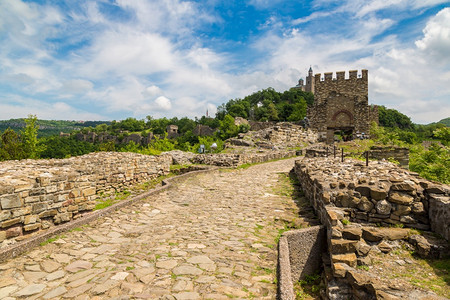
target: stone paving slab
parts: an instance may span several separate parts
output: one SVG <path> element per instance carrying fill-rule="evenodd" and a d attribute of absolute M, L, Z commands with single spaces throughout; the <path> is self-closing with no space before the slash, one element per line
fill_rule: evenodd
<path fill-rule="evenodd" d="M 87 225 L 63 234 L 55 242 L 34 248 L 30 252 L 0 264 L 0 299 L 122 299 L 249 299 L 276 299 L 276 239 L 279 229 L 298 216 L 298 208 L 290 197 L 277 195 L 275 190 L 280 187 L 279 172 L 288 173 L 294 165 L 295 158 L 252 166 L 247 169 L 221 170 L 200 174 L 177 181 L 170 188 L 99 219 Z"/>

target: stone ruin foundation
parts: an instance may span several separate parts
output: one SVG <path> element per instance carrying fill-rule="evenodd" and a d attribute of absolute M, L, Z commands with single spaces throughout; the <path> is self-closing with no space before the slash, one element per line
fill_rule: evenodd
<path fill-rule="evenodd" d="M 388 254 L 398 242 L 405 241 L 412 245 L 421 257 L 434 258 L 442 258 L 449 255 L 450 222 L 450 187 L 421 178 L 415 173 L 402 169 L 391 163 L 383 161 L 371 162 L 368 167 L 361 161 L 346 158 L 344 162 L 328 157 L 306 158 L 296 161 L 294 170 L 298 177 L 305 195 L 309 199 L 326 230 L 327 251 L 322 255 L 326 291 L 322 296 L 328 299 L 439 299 L 439 297 L 418 290 L 410 291 L 384 283 L 374 275 L 356 268 L 367 263 L 368 255 L 375 250 Z M 425 234 L 430 231 L 439 235 L 444 239 L 433 239 L 433 235 Z M 418 234 L 410 231 L 410 228 L 424 230 L 424 234 Z M 290 297 L 283 297 L 281 293 L 280 299 L 294 299 Z"/>

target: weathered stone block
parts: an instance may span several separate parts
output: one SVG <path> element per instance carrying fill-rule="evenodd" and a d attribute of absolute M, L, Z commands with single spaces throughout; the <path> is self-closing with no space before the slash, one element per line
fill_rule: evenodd
<path fill-rule="evenodd" d="M 35 214 L 39 214 L 39 213 L 48 209 L 48 204 L 46 203 L 36 203 L 32 205 L 32 213 Z"/>
<path fill-rule="evenodd" d="M 409 206 L 402 205 L 398 204 L 394 212 L 392 213 L 398 216 L 402 216 L 407 215 L 411 212 L 411 207 Z"/>
<path fill-rule="evenodd" d="M 342 254 L 355 252 L 356 248 L 355 248 L 357 241 L 341 239 L 331 239 L 330 242 L 330 252 L 333 254 Z"/>
<path fill-rule="evenodd" d="M 68 207 L 67 211 L 71 212 L 78 211 L 78 205 L 72 205 L 68 206 Z"/>
<path fill-rule="evenodd" d="M 6 231 L 0 231 L 0 243 L 4 241 L 6 238 Z"/>
<path fill-rule="evenodd" d="M 384 241 L 383 241 L 379 243 L 377 247 L 378 247 L 378 248 L 381 252 L 386 253 L 390 252 L 392 249 L 391 245 L 387 243 Z"/>
<path fill-rule="evenodd" d="M 47 210 L 40 213 L 39 216 L 40 219 L 44 218 L 51 217 L 55 216 L 57 214 L 57 210 L 55 209 L 50 209 L 52 210 Z"/>
<path fill-rule="evenodd" d="M 425 211 L 424 206 L 422 202 L 416 202 L 414 203 L 413 204 L 412 211 L 416 214 L 421 214 L 425 213 Z"/>
<path fill-rule="evenodd" d="M 362 229 L 359 227 L 345 227 L 342 231 L 342 236 L 344 239 L 353 240 L 360 240 L 360 239 L 362 235 Z"/>
<path fill-rule="evenodd" d="M 27 203 L 32 203 L 40 201 L 40 196 L 30 196 L 25 198 L 24 197 L 24 202 Z"/>
<path fill-rule="evenodd" d="M 371 187 L 370 190 L 370 197 L 374 200 L 383 200 L 387 198 L 388 192 L 381 187 Z"/>
<path fill-rule="evenodd" d="M 81 196 L 82 194 L 81 190 L 79 189 L 74 189 L 72 190 L 71 190 L 68 197 L 71 198 L 77 198 Z"/>
<path fill-rule="evenodd" d="M 358 241 L 358 243 L 356 245 L 356 251 L 359 256 L 366 256 L 369 252 L 371 249 L 371 247 L 363 241 Z"/>
<path fill-rule="evenodd" d="M 53 184 L 51 185 L 49 185 L 45 187 L 46 191 L 46 193 L 54 193 L 58 191 L 58 189 L 57 185 Z"/>
<path fill-rule="evenodd" d="M 8 219 L 11 217 L 11 211 L 7 210 L 2 210 L 4 211 L 0 211 L 0 222 Z"/>
<path fill-rule="evenodd" d="M 3 228 L 7 228 L 13 225 L 17 224 L 21 222 L 21 218 L 16 218 L 12 219 L 2 222 L 1 227 Z"/>
<path fill-rule="evenodd" d="M 3 209 L 7 209 L 16 208 L 22 206 L 22 203 L 18 195 L 14 194 L 10 194 L 12 195 L 6 195 L 0 196 L 0 200 L 1 208 Z"/>
<path fill-rule="evenodd" d="M 445 190 L 442 186 L 434 185 L 432 186 L 430 186 L 425 189 L 425 191 L 429 194 L 445 194 Z"/>
<path fill-rule="evenodd" d="M 363 185 L 362 186 L 358 186 L 354 189 L 358 192 L 363 196 L 368 197 L 370 197 L 370 192 L 371 190 L 369 186 Z"/>
<path fill-rule="evenodd" d="M 20 226 L 14 226 L 16 227 L 8 228 L 6 231 L 6 239 L 9 239 L 14 237 L 21 236 L 22 234 L 22 227 Z"/>
<path fill-rule="evenodd" d="M 34 188 L 30 190 L 29 193 L 30 196 L 37 196 L 41 195 L 45 193 L 45 188 Z"/>
<path fill-rule="evenodd" d="M 333 266 L 333 272 L 334 276 L 341 278 L 343 278 L 347 275 L 346 274 L 350 267 L 346 264 L 342 263 L 335 263 L 331 266 Z"/>
<path fill-rule="evenodd" d="M 33 183 L 28 181 L 23 180 L 19 180 L 14 183 L 14 192 L 17 193 L 24 191 L 29 190 L 33 188 Z"/>
<path fill-rule="evenodd" d="M 60 213 L 55 216 L 54 217 L 54 223 L 57 224 L 64 222 L 66 222 L 70 221 L 72 217 L 72 213 L 68 212 L 64 213 Z"/>
<path fill-rule="evenodd" d="M 351 267 L 356 267 L 357 263 L 357 258 L 355 253 L 351 253 L 349 254 L 337 254 L 331 255 L 332 260 L 333 264 L 336 263 L 344 263 L 350 266 Z"/>
<path fill-rule="evenodd" d="M 89 187 L 91 188 L 84 189 L 82 192 L 83 196 L 90 196 L 95 195 L 96 191 L 96 188 L 94 187 Z"/>
<path fill-rule="evenodd" d="M 31 231 L 39 229 L 41 226 L 41 224 L 39 223 L 34 223 L 36 224 L 32 224 L 26 225 L 23 227 L 24 231 Z"/>
<path fill-rule="evenodd" d="M 396 192 L 391 192 L 389 196 L 389 201 L 393 203 L 404 205 L 409 205 L 414 201 L 414 197 L 411 196 L 407 194 Z"/>
<path fill-rule="evenodd" d="M 400 183 L 396 183 L 392 185 L 391 189 L 395 191 L 405 191 L 407 192 L 412 191 L 417 189 L 416 185 L 413 181 L 409 180 L 406 180 Z"/>
<path fill-rule="evenodd" d="M 376 209 L 378 214 L 387 215 L 389 215 L 392 209 L 392 206 L 388 201 L 384 200 L 380 200 L 382 201 L 378 201 L 376 205 Z"/>
<path fill-rule="evenodd" d="M 18 217 L 32 213 L 31 212 L 31 206 L 24 206 L 26 207 L 14 209 L 10 212 L 12 212 L 12 216 L 13 218 Z"/>
<path fill-rule="evenodd" d="M 383 228 L 367 227 L 363 227 L 362 229 L 363 233 L 362 235 L 365 240 L 371 242 L 378 242 L 382 240 L 382 239 L 395 240 L 403 239 L 407 237 L 409 232 L 409 230 L 408 229 L 398 228 Z"/>
<path fill-rule="evenodd" d="M 38 219 L 38 216 L 36 215 L 28 215 L 24 217 L 24 224 L 26 225 L 34 223 L 36 223 Z"/>
<path fill-rule="evenodd" d="M 51 183 L 51 179 L 52 175 L 47 173 L 48 174 L 43 174 L 37 178 L 36 179 L 36 180 L 40 185 L 42 187 L 49 185 Z"/>

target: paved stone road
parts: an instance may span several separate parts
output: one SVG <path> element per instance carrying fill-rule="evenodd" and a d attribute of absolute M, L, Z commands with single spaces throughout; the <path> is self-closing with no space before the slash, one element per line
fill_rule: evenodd
<path fill-rule="evenodd" d="M 295 158 L 253 166 L 247 169 L 235 170 L 220 170 L 187 178 L 160 194 L 139 202 L 90 224 L 66 233 L 59 239 L 0 265 L 0 299 L 26 298 L 31 299 L 112 299 L 224 299 L 235 298 L 274 299 L 276 295 L 276 239 L 279 229 L 298 216 L 298 208 L 290 197 L 278 195 L 281 189 L 280 172 L 288 172 L 293 166 Z"/>

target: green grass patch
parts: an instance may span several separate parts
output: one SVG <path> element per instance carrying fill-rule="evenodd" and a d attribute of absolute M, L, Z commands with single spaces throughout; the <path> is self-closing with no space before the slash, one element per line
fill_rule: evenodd
<path fill-rule="evenodd" d="M 359 265 L 358 267 L 357 265 L 357 269 L 368 271 L 369 271 L 369 267 L 366 265 Z"/>
<path fill-rule="evenodd" d="M 54 242 L 59 239 L 63 238 L 67 238 L 66 237 L 65 235 L 59 235 L 52 237 L 43 242 L 40 243 L 40 246 L 43 246 Z"/>
<path fill-rule="evenodd" d="M 94 209 L 94 211 L 96 210 L 100 210 L 110 206 L 114 204 L 116 202 L 112 199 L 108 199 L 104 200 L 99 200 Z"/>
<path fill-rule="evenodd" d="M 304 279 L 300 280 L 294 284 L 294 290 L 296 298 L 296 299 L 300 300 L 307 299 L 317 299 L 320 294 L 320 290 L 324 288 L 321 284 L 321 276 L 318 274 L 314 274 L 312 275 L 306 275 Z"/>

